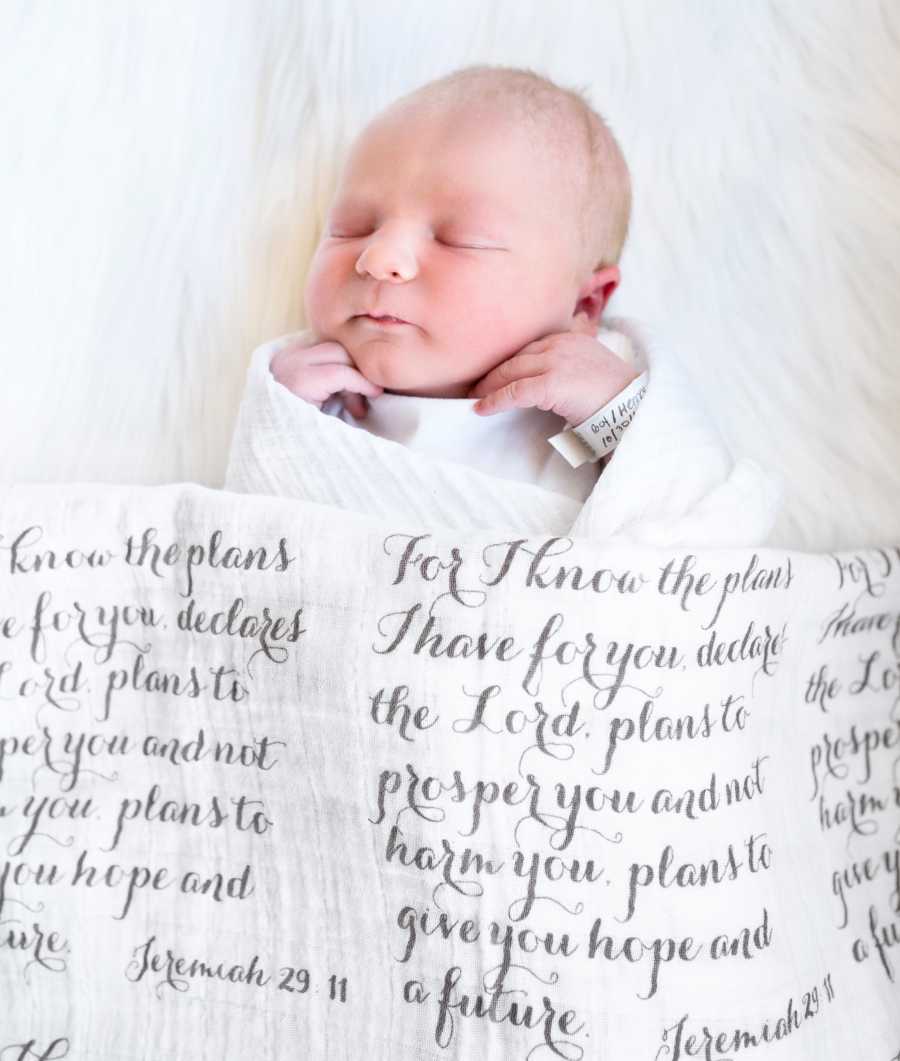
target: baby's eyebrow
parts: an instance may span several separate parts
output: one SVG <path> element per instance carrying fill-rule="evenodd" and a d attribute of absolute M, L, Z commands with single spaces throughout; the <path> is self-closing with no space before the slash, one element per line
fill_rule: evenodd
<path fill-rule="evenodd" d="M 479 216 L 502 222 L 510 221 L 514 219 L 515 214 L 501 198 L 490 197 L 481 192 L 466 192 L 453 193 L 447 197 L 446 204 L 449 209 L 461 212 L 471 211 Z"/>
<path fill-rule="evenodd" d="M 329 207 L 328 211 L 329 215 L 339 211 L 358 212 L 372 211 L 373 205 L 364 200 L 356 199 L 344 198 L 334 200 Z"/>
<path fill-rule="evenodd" d="M 451 220 L 456 220 L 460 214 L 470 214 L 473 222 L 486 224 L 502 224 L 514 221 L 515 215 L 500 199 L 486 199 L 483 193 L 468 191 L 453 191 L 439 198 L 439 212 L 444 213 Z M 329 209 L 329 214 L 337 212 L 358 213 L 378 213 L 379 207 L 377 200 L 362 194 L 336 200 Z"/>

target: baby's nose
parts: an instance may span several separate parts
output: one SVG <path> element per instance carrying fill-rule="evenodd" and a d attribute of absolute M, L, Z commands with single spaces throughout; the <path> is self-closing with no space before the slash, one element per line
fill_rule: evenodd
<path fill-rule="evenodd" d="M 371 275 L 375 280 L 397 283 L 407 282 L 417 275 L 417 262 L 411 248 L 398 238 L 376 238 L 369 241 L 357 260 L 355 268 L 359 276 Z"/>

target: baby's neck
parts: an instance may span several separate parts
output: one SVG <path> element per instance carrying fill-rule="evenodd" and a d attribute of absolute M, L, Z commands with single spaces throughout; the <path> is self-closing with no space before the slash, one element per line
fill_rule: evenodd
<path fill-rule="evenodd" d="M 385 389 L 383 393 L 399 396 L 407 397 L 453 399 L 465 399 L 472 388 L 475 381 L 463 383 L 440 385 L 430 388 L 426 386 L 408 390 L 395 390 Z"/>

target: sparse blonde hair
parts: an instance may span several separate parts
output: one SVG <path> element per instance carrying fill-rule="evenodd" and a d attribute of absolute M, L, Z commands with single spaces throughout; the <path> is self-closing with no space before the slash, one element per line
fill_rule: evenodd
<path fill-rule="evenodd" d="M 574 183 L 570 190 L 575 198 L 583 269 L 589 271 L 618 263 L 627 238 L 631 209 L 631 182 L 628 167 L 621 148 L 607 123 L 593 108 L 585 96 L 585 90 L 562 88 L 546 77 L 524 68 L 484 65 L 474 65 L 460 69 L 424 85 L 396 101 L 397 105 L 412 103 L 460 104 L 475 98 L 481 103 L 508 112 L 515 119 L 528 121 L 540 144 L 555 147 L 566 172 Z"/>

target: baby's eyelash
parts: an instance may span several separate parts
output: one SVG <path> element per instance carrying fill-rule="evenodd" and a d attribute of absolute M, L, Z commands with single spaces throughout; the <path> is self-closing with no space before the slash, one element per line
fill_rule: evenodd
<path fill-rule="evenodd" d="M 435 241 L 442 245 L 456 249 L 489 250 L 494 248 L 477 244 L 471 244 L 453 241 L 439 236 L 435 236 Z M 372 230 L 367 230 L 359 232 L 345 232 L 329 230 L 328 237 L 335 239 L 355 239 L 364 238 L 371 234 Z"/>

